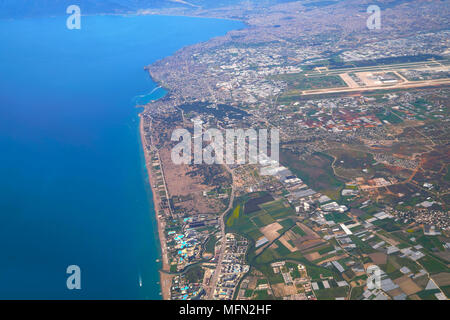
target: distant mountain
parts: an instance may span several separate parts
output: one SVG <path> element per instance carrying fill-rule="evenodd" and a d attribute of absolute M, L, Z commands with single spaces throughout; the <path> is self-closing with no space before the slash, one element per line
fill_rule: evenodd
<path fill-rule="evenodd" d="M 251 2 L 255 5 L 269 5 L 277 3 L 292 2 L 293 0 L 194 0 L 0 0 L 0 18 L 15 18 L 22 17 L 45 16 L 64 15 L 67 7 L 73 4 L 80 6 L 82 13 L 86 14 L 101 13 L 122 13 L 135 11 L 139 9 L 162 8 L 172 8 L 176 7 L 191 8 L 201 7 L 204 8 L 212 8 L 243 3 Z"/>
<path fill-rule="evenodd" d="M 0 18 L 14 18 L 21 17 L 44 16 L 62 15 L 66 14 L 66 8 L 70 5 L 79 5 L 83 13 L 89 14 L 96 13 L 105 13 L 124 12 L 132 10 L 135 5 L 153 2 L 154 7 L 161 7 L 170 1 L 164 0 L 156 0 L 150 1 L 140 0 L 126 0 L 122 1 L 118 0 L 0 0 Z"/>

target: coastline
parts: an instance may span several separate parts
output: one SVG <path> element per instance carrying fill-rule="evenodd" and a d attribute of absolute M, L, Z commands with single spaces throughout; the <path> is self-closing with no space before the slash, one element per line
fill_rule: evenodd
<path fill-rule="evenodd" d="M 159 213 L 162 209 L 160 196 L 155 190 L 152 184 L 157 179 L 154 179 L 154 173 L 152 169 L 152 156 L 150 151 L 152 147 L 150 142 L 148 142 L 145 136 L 143 116 L 146 110 L 145 105 L 141 105 L 145 108 L 138 114 L 139 118 L 139 131 L 145 159 L 145 165 L 147 170 L 150 187 L 152 193 L 156 220 L 158 228 L 158 233 L 160 244 L 162 264 L 162 268 L 159 270 L 161 295 L 163 300 L 170 300 L 171 294 L 172 279 L 177 275 L 173 274 L 170 274 L 170 265 L 168 259 L 166 240 L 164 232 L 165 228 L 164 221 Z M 145 13 L 131 14 L 131 15 L 142 16 L 174 16 L 194 18 L 214 19 L 236 21 L 244 23 L 244 28 L 248 28 L 249 26 L 247 22 L 243 20 L 213 17 L 163 14 Z M 163 83 L 153 77 L 149 69 L 149 64 L 143 68 L 147 72 L 154 83 L 161 88 L 166 91 L 163 97 L 153 100 L 155 101 L 168 96 L 171 90 Z M 161 172 L 164 180 L 164 170 L 160 161 Z M 205 42 L 211 41 L 210 39 Z"/>
<path fill-rule="evenodd" d="M 211 19 L 215 19 L 222 20 L 235 21 L 243 23 L 245 27 L 249 27 L 250 26 L 246 20 L 235 18 L 226 17 L 210 16 L 206 16 L 185 14 L 181 14 L 161 13 L 147 13 L 145 12 L 141 13 L 137 12 L 139 13 L 133 13 L 128 15 L 143 16 L 156 16 L 177 17 L 186 17 L 190 18 Z"/>
<path fill-rule="evenodd" d="M 150 187 L 153 197 L 154 208 L 156 221 L 157 223 L 159 240 L 160 240 L 161 257 L 162 261 L 162 269 L 159 270 L 160 278 L 160 282 L 161 292 L 163 300 L 167 300 L 170 299 L 170 289 L 173 276 L 167 273 L 161 271 L 170 271 L 170 266 L 168 260 L 165 235 L 164 236 L 164 230 L 165 226 L 158 212 L 161 210 L 161 204 L 159 196 L 155 191 L 155 188 L 152 187 L 152 183 L 154 180 L 151 162 L 152 161 L 151 156 L 148 151 L 148 148 L 151 148 L 150 144 L 146 141 L 145 137 L 144 128 L 144 122 L 142 118 L 142 111 L 139 115 L 139 131 L 145 160 L 145 164 L 147 171 Z"/>

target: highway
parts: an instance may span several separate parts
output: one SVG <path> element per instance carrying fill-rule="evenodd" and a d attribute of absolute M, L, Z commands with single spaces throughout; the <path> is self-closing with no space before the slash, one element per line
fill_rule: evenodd
<path fill-rule="evenodd" d="M 217 263 L 216 269 L 213 274 L 210 283 L 210 290 L 208 296 L 208 300 L 213 300 L 213 296 L 215 291 L 221 268 L 226 246 L 225 241 L 225 216 L 228 211 L 232 210 L 234 201 L 235 194 L 234 183 L 234 175 L 232 170 L 226 165 L 223 165 L 226 169 L 232 176 L 232 187 L 229 204 L 227 208 L 222 212 L 219 218 L 221 238 L 221 244 L 220 248 L 219 257 Z"/>

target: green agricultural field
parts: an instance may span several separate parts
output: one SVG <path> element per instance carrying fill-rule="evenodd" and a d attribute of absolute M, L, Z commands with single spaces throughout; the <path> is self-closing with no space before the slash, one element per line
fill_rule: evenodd
<path fill-rule="evenodd" d="M 285 207 L 284 200 L 285 199 L 280 199 L 278 200 L 277 200 L 260 205 L 261 208 L 268 212 L 281 209 Z"/>
<path fill-rule="evenodd" d="M 381 220 L 377 220 L 371 223 L 375 224 L 374 225 L 379 227 L 384 230 L 388 232 L 392 232 L 397 231 L 401 229 L 399 225 L 395 223 L 393 219 L 385 219 Z"/>
<path fill-rule="evenodd" d="M 244 295 L 246 298 L 251 298 L 253 295 L 253 290 L 246 289 Z"/>
<path fill-rule="evenodd" d="M 229 217 L 227 221 L 227 225 L 230 227 L 234 225 L 235 220 L 239 219 L 240 214 L 240 210 L 241 206 L 239 204 L 233 211 L 232 215 Z"/>
<path fill-rule="evenodd" d="M 444 264 L 435 258 L 429 255 L 424 255 L 426 256 L 422 258 L 417 261 L 430 273 L 433 274 L 443 272 L 449 272 L 449 268 Z"/>
<path fill-rule="evenodd" d="M 435 295 L 435 294 L 440 292 L 440 290 L 436 289 L 432 289 L 434 290 L 424 290 L 417 293 L 418 296 L 423 300 L 437 300 L 437 298 Z"/>
<path fill-rule="evenodd" d="M 330 245 L 326 246 L 316 251 L 320 254 L 323 255 L 329 252 L 334 250 L 334 247 Z"/>
<path fill-rule="evenodd" d="M 391 124 L 397 124 L 403 122 L 403 119 L 401 118 L 395 113 L 391 111 L 385 111 L 387 112 L 377 113 L 376 115 L 378 119 L 382 121 L 386 120 L 387 121 Z"/>
<path fill-rule="evenodd" d="M 315 153 L 304 160 L 299 160 L 296 154 L 286 149 L 282 149 L 280 156 L 281 163 L 287 167 L 313 189 L 318 191 L 331 190 L 339 190 L 344 187 L 344 183 L 337 178 L 334 174 L 331 165 L 333 161 L 332 157 L 323 153 Z"/>
<path fill-rule="evenodd" d="M 295 233 L 301 236 L 306 236 L 306 233 L 297 225 L 293 227 L 292 230 Z"/>
<path fill-rule="evenodd" d="M 342 223 L 352 220 L 344 213 L 340 213 L 333 212 L 329 213 L 324 215 L 324 216 L 327 221 L 333 221 L 336 223 Z"/>
<path fill-rule="evenodd" d="M 251 217 L 247 215 L 242 214 L 243 209 L 239 204 L 233 211 L 230 215 L 227 220 L 226 226 L 228 232 L 233 232 L 246 236 L 244 237 L 249 237 L 255 241 L 260 238 L 263 234 L 259 231 L 259 227 L 253 222 Z"/>
<path fill-rule="evenodd" d="M 247 217 L 243 216 L 238 219 L 235 219 L 233 225 L 230 227 L 235 231 L 242 234 L 246 234 L 254 230 L 258 230 L 258 227 Z"/>
<path fill-rule="evenodd" d="M 285 247 L 279 240 L 276 240 L 275 243 L 278 247 L 275 250 L 280 257 L 283 257 L 289 254 L 290 252 L 290 250 Z"/>
<path fill-rule="evenodd" d="M 293 215 L 295 215 L 295 212 L 293 208 L 288 205 L 284 199 L 279 199 L 281 200 L 278 200 L 261 205 L 261 208 L 265 211 L 274 219 L 278 219 Z"/>
<path fill-rule="evenodd" d="M 350 237 L 355 244 L 357 248 L 355 249 L 362 253 L 368 254 L 373 253 L 377 251 L 370 246 L 370 245 L 363 241 L 358 237 L 353 235 L 350 235 Z"/>
<path fill-rule="evenodd" d="M 441 286 L 441 289 L 448 298 L 450 295 L 450 286 Z"/>
<path fill-rule="evenodd" d="M 255 300 L 269 300 L 273 299 L 273 296 L 268 294 L 267 290 L 259 290 L 255 292 L 256 294 L 256 296 Z"/>
<path fill-rule="evenodd" d="M 351 296 L 351 300 L 355 300 L 361 298 L 364 291 L 364 287 L 362 286 L 360 287 L 355 287 L 352 289 Z"/>
<path fill-rule="evenodd" d="M 428 236 L 422 235 L 416 240 L 417 242 L 418 243 L 428 250 L 432 251 L 434 249 L 441 250 L 439 251 L 443 251 L 445 250 L 441 242 L 438 237 L 434 236 Z"/>
<path fill-rule="evenodd" d="M 256 258 L 255 263 L 258 265 L 262 265 L 267 264 L 276 260 L 277 258 L 273 250 L 269 249 L 266 249 Z"/>
<path fill-rule="evenodd" d="M 285 218 L 289 216 L 295 215 L 295 210 L 287 203 L 285 199 L 280 199 L 262 204 L 260 204 L 261 210 L 252 212 L 245 214 L 245 205 L 237 204 L 226 220 L 227 232 L 234 232 L 242 235 L 249 239 L 256 241 L 264 235 L 259 230 L 259 229 L 276 221 L 276 220 Z M 284 232 L 295 224 L 291 219 L 286 220 L 281 221 Z M 246 199 L 242 198 L 237 203 L 244 201 Z"/>
<path fill-rule="evenodd" d="M 211 235 L 207 241 L 205 245 L 205 252 L 213 254 L 214 252 L 214 250 L 217 239 L 215 235 Z"/>
<path fill-rule="evenodd" d="M 252 265 L 266 276 L 271 284 L 284 282 L 281 274 L 274 274 L 272 269 L 269 264 L 276 261 L 285 260 L 294 260 L 305 265 L 308 274 L 311 278 L 316 280 L 320 279 L 321 275 L 326 277 L 331 276 L 335 278 L 341 277 L 336 273 L 329 269 L 315 265 L 307 260 L 298 252 L 289 252 L 289 250 L 283 246 L 285 249 L 279 249 L 275 250 L 269 249 L 264 250 L 255 260 L 251 262 Z M 276 243 L 280 247 L 281 243 Z"/>
<path fill-rule="evenodd" d="M 292 219 L 288 218 L 279 222 L 280 224 L 283 228 L 277 232 L 280 234 L 280 235 L 284 233 L 288 230 L 292 228 L 295 224 L 295 223 Z"/>
<path fill-rule="evenodd" d="M 278 210 L 270 211 L 269 213 L 274 219 L 278 219 L 283 218 L 289 216 L 295 215 L 295 211 L 290 207 L 286 207 Z"/>
<path fill-rule="evenodd" d="M 447 165 L 446 169 L 446 173 L 444 177 L 445 182 L 446 181 L 450 181 L 450 165 Z"/>
<path fill-rule="evenodd" d="M 313 280 L 320 280 L 321 276 L 321 275 L 325 277 L 335 276 L 335 273 L 329 269 L 311 264 L 312 263 L 307 263 L 309 264 L 305 264 L 307 271 L 308 276 Z"/>
<path fill-rule="evenodd" d="M 318 300 L 335 300 L 335 298 L 342 297 L 346 297 L 348 293 L 349 289 L 350 288 L 346 286 L 344 287 L 338 287 L 326 289 L 322 289 L 315 291 L 315 294 Z"/>
<path fill-rule="evenodd" d="M 262 278 L 258 278 L 257 281 L 256 286 L 258 286 L 262 284 L 267 284 L 268 282 L 266 279 Z"/>
<path fill-rule="evenodd" d="M 400 269 L 401 267 L 405 267 L 410 268 L 411 272 L 416 273 L 420 271 L 420 266 L 409 258 L 403 258 L 396 255 L 390 255 L 387 262 L 393 264 L 396 268 Z"/>
<path fill-rule="evenodd" d="M 263 227 L 272 223 L 276 221 L 272 218 L 272 216 L 267 213 L 263 213 L 259 215 L 256 215 L 258 216 L 252 218 L 252 219 L 258 227 Z"/>
<path fill-rule="evenodd" d="M 265 263 L 263 263 L 256 265 L 256 267 L 259 271 L 263 273 L 268 280 L 270 284 L 273 284 L 280 283 L 284 282 L 283 278 L 281 274 L 275 274 L 269 262 L 273 259 L 269 259 L 269 261 Z M 265 260 L 267 259 L 262 259 Z"/>
<path fill-rule="evenodd" d="M 245 234 L 245 236 L 250 238 L 251 239 L 256 242 L 256 241 L 262 237 L 263 237 L 263 235 L 259 230 L 255 228 L 255 229 L 250 231 Z"/>

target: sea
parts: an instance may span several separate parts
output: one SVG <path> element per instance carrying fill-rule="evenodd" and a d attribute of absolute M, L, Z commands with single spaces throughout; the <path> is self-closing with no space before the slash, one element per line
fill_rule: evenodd
<path fill-rule="evenodd" d="M 56 17 L 0 20 L 0 299 L 161 299 L 158 270 L 161 256 L 153 203 L 139 135 L 139 105 L 163 96 L 165 91 L 159 88 L 144 70 L 145 66 L 172 54 L 184 46 L 204 41 L 245 26 L 239 21 L 168 16 L 108 15 L 81 16 L 81 29 L 68 29 L 66 25 L 67 16 Z M 67 268 L 73 265 L 80 267 L 78 287 L 69 290 Z"/>

